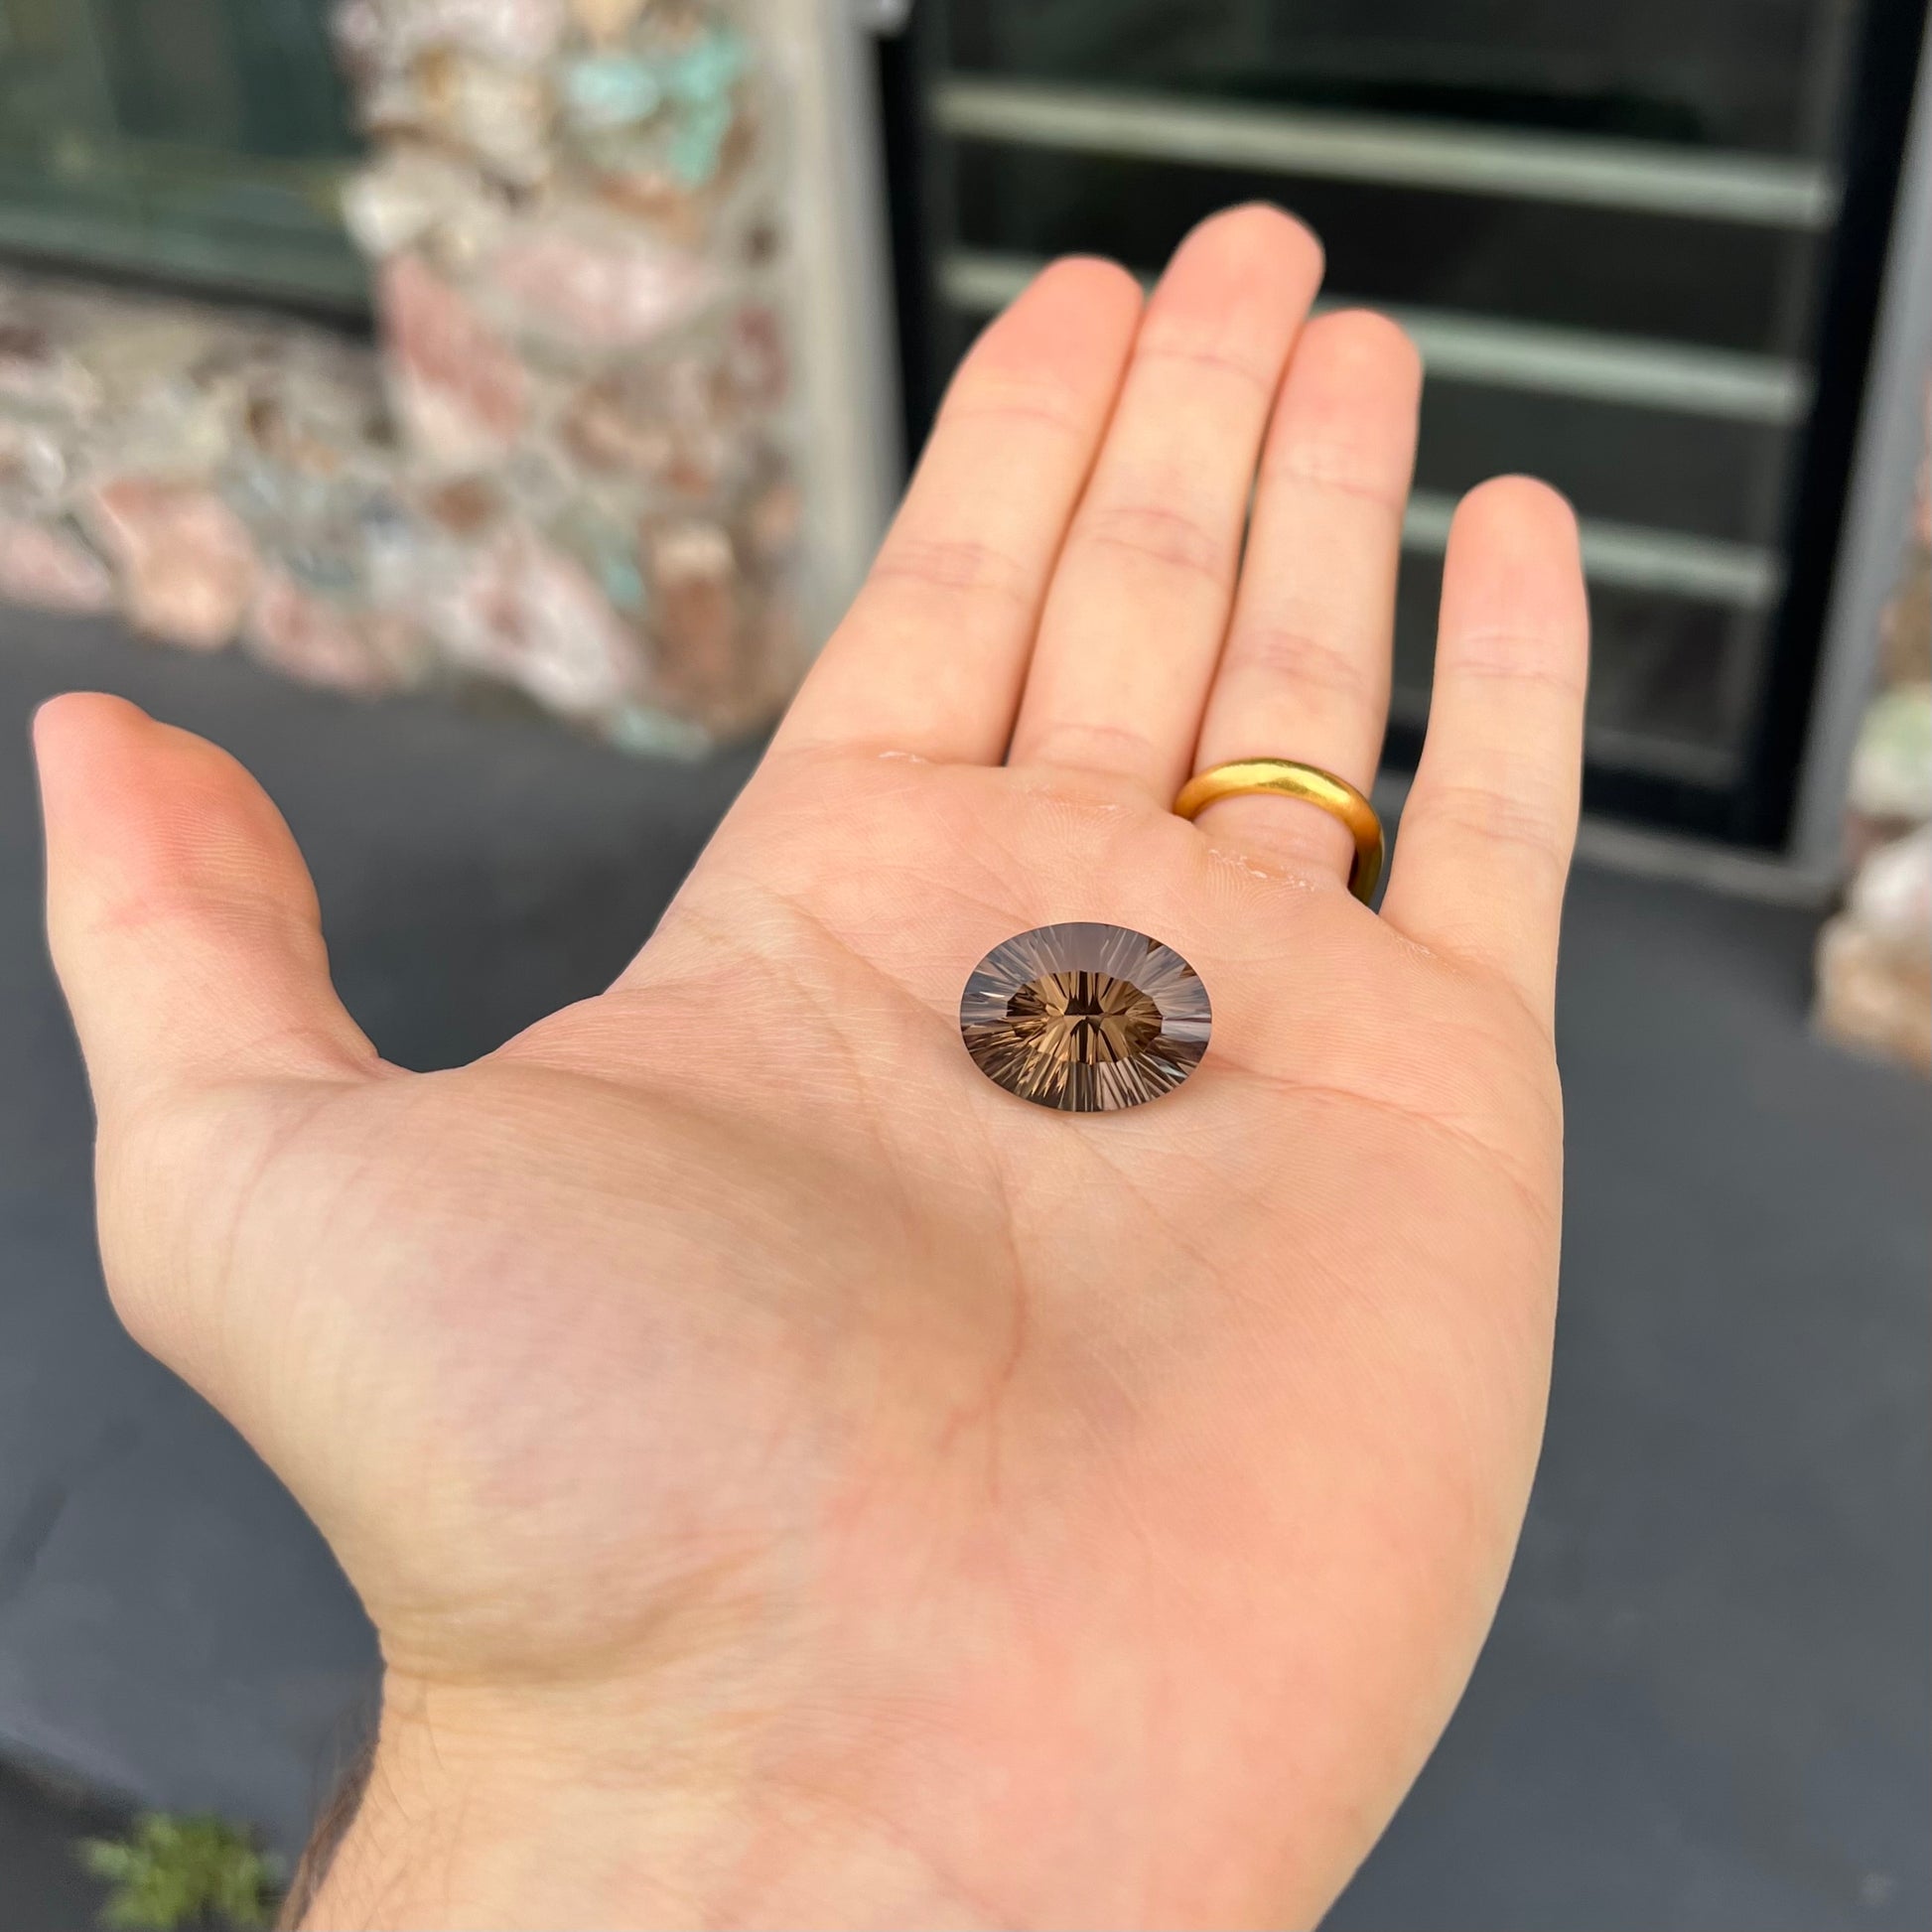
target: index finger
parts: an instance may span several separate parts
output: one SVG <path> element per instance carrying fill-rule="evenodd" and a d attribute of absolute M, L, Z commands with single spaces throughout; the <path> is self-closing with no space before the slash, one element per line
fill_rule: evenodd
<path fill-rule="evenodd" d="M 1141 313 L 1140 285 L 1113 263 L 1069 258 L 1050 265 L 980 338 L 955 377 L 904 501 L 860 594 L 809 676 L 775 742 L 780 750 L 826 747 L 902 751 L 933 759 L 995 763 L 1004 756 L 1042 605 L 1064 534 L 1108 422 Z"/>

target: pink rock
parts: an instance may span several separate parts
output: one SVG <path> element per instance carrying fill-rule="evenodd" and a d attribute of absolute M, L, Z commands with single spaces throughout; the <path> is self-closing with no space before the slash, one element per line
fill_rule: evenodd
<path fill-rule="evenodd" d="M 636 697 L 641 684 L 642 654 L 638 638 L 611 605 L 587 571 L 526 529 L 508 529 L 496 538 L 453 593 L 440 600 L 431 619 L 454 663 L 517 684 L 544 706 L 570 716 L 592 716 L 610 711 Z"/>
<path fill-rule="evenodd" d="M 753 554 L 761 562 L 772 566 L 795 552 L 803 525 L 803 501 L 797 488 L 789 480 L 781 479 L 767 485 L 751 503 L 746 514 L 745 529 Z"/>
<path fill-rule="evenodd" d="M 378 289 L 397 409 L 417 450 L 443 468 L 483 467 L 504 455 L 524 425 L 529 404 L 529 379 L 520 362 L 460 292 L 412 254 L 398 254 L 380 265 Z"/>
<path fill-rule="evenodd" d="M 75 539 L 47 525 L 13 518 L 0 518 L 0 599 L 65 613 L 95 613 L 112 609 L 114 593 L 112 577 L 98 558 Z"/>
<path fill-rule="evenodd" d="M 1932 1074 L 1932 962 L 1906 955 L 1849 915 L 1840 915 L 1824 925 L 1818 941 L 1816 1023 L 1826 1035 L 1858 1049 L 1882 1054 Z"/>
<path fill-rule="evenodd" d="M 256 551 L 246 528 L 211 489 L 202 483 L 143 476 L 125 476 L 96 488 L 80 507 L 89 533 L 117 566 L 125 613 L 138 629 L 197 650 L 221 648 L 233 638 L 253 592 L 257 574 Z"/>
<path fill-rule="evenodd" d="M 29 420 L 10 421 L 0 415 L 0 484 L 17 515 L 57 516 L 68 495 L 67 487 L 80 432 L 71 421 L 63 423 Z"/>
<path fill-rule="evenodd" d="M 704 715 L 739 698 L 743 678 L 738 574 L 728 533 L 713 523 L 692 519 L 661 524 L 646 532 L 644 548 L 654 595 L 652 609 L 659 642 L 658 675 L 665 698 L 672 708 Z"/>
<path fill-rule="evenodd" d="M 1859 924 L 1895 947 L 1902 954 L 1922 960 L 1927 970 L 1932 972 L 1932 824 L 1922 824 L 1913 832 L 1872 852 L 1862 865 L 1848 896 L 1848 912 Z"/>
<path fill-rule="evenodd" d="M 63 361 L 47 330 L 35 322 L 9 319 L 0 321 L 0 394 L 31 402 L 64 400 Z"/>
<path fill-rule="evenodd" d="M 442 142 L 472 155 L 501 181 L 533 188 L 547 176 L 553 163 L 548 136 L 552 112 L 550 90 L 540 74 L 470 55 L 454 45 L 441 43 L 424 49 L 413 63 L 407 108 L 399 96 L 396 107 Z"/>
<path fill-rule="evenodd" d="M 608 349 L 639 345 L 653 340 L 689 317 L 710 296 L 713 273 L 700 259 L 661 247 L 639 232 L 621 233 L 615 226 L 572 228 L 548 224 L 509 236 L 487 260 L 483 272 L 492 290 L 508 301 L 522 326 L 564 344 Z"/>
<path fill-rule="evenodd" d="M 487 477 L 467 476 L 450 479 L 423 493 L 422 508 L 439 528 L 460 539 L 474 538 L 503 514 L 504 498 Z"/>
<path fill-rule="evenodd" d="M 566 449 L 584 467 L 596 473 L 657 477 L 669 471 L 675 451 L 674 435 L 661 394 L 634 371 L 600 376 L 577 392 L 564 414 L 559 428 Z"/>
<path fill-rule="evenodd" d="M 565 23 L 564 0 L 411 0 L 408 5 L 383 7 L 372 0 L 345 0 L 335 10 L 334 35 L 343 56 L 357 63 L 405 59 L 422 46 L 452 44 L 515 67 L 533 66 L 545 60 L 555 48 Z"/>
<path fill-rule="evenodd" d="M 629 29 L 643 10 L 645 0 L 572 0 L 572 10 L 578 22 L 588 36 L 599 43 L 610 43 L 620 40 Z"/>
<path fill-rule="evenodd" d="M 644 361 L 601 375 L 579 391 L 562 417 L 561 432 L 567 450 L 590 470 L 607 474 L 621 473 L 662 482 L 687 496 L 710 496 L 736 451 L 735 423 L 721 405 L 721 385 L 714 368 L 695 357 L 680 357 L 667 364 Z"/>
<path fill-rule="evenodd" d="M 383 627 L 387 620 L 375 614 L 351 612 L 303 587 L 282 570 L 265 572 L 246 622 L 246 640 L 253 653 L 283 672 L 305 682 L 357 693 L 376 693 L 404 683 Z"/>
<path fill-rule="evenodd" d="M 444 259 L 466 259 L 496 233 L 504 220 L 503 199 L 481 180 L 476 170 L 450 155 L 415 144 L 380 150 L 370 164 L 350 174 L 342 191 L 342 213 L 352 238 L 366 255 L 381 258 L 426 241 Z"/>
<path fill-rule="evenodd" d="M 764 723 L 784 709 L 809 666 L 811 651 L 806 632 L 789 598 L 769 595 L 759 604 L 750 621 L 746 652 L 747 662 L 740 707 L 730 724 L 741 729 Z"/>
<path fill-rule="evenodd" d="M 754 406 L 771 408 L 783 400 L 788 384 L 788 370 L 782 327 L 773 311 L 759 304 L 742 309 L 733 320 L 730 336 L 730 367 L 741 394 Z"/>
<path fill-rule="evenodd" d="M 494 59 L 519 66 L 539 64 L 555 50 L 566 21 L 562 0 L 417 0 L 415 12 L 422 19 L 424 38 L 445 39 L 468 46 Z"/>

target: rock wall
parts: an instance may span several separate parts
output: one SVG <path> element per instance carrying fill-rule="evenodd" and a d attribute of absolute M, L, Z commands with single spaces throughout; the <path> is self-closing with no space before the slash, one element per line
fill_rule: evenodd
<path fill-rule="evenodd" d="M 1824 928 L 1819 943 L 1817 1018 L 1823 1031 L 1849 1044 L 1880 1052 L 1932 1073 L 1932 401 L 1928 397 L 1926 462 L 1921 467 L 1914 527 L 1904 570 L 1885 617 L 1877 690 L 1867 711 L 1852 768 L 1847 833 L 1853 876 L 1845 906 Z"/>
<path fill-rule="evenodd" d="M 800 512 L 783 318 L 783 179 L 778 91 L 739 9 L 720 0 L 345 0 L 336 39 L 370 153 L 344 193 L 345 220 L 371 263 L 376 348 L 286 318 L 8 275 L 0 284 L 0 595 L 64 610 L 118 610 L 145 634 L 192 649 L 240 645 L 295 676 L 364 692 L 470 678 L 492 679 L 637 748 L 692 748 L 757 727 L 783 702 L 805 659 L 796 600 Z"/>

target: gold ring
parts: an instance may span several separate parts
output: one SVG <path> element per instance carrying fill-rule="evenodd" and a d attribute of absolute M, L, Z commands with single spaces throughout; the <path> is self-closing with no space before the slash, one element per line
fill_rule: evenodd
<path fill-rule="evenodd" d="M 1171 809 L 1179 816 L 1192 821 L 1210 804 L 1229 797 L 1266 793 L 1289 796 L 1313 804 L 1339 820 L 1349 831 L 1356 847 L 1348 879 L 1349 890 L 1364 903 L 1371 902 L 1383 868 L 1385 847 L 1382 825 L 1369 800 L 1355 786 L 1325 770 L 1301 762 L 1275 759 L 1249 759 L 1222 763 L 1196 774 L 1184 785 Z"/>

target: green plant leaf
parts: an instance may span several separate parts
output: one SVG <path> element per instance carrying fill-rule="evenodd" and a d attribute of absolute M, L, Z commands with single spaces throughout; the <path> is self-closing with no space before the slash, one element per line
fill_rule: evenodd
<path fill-rule="evenodd" d="M 145 1813 L 137 1816 L 124 1840 L 84 1840 L 77 1849 L 82 1865 L 112 1886 L 102 1911 L 102 1923 L 118 1932 L 182 1932 L 186 1928 L 220 1925 L 236 1928 L 267 1927 L 278 1890 L 279 1864 L 255 1846 L 246 1830 L 214 1816 Z"/>

